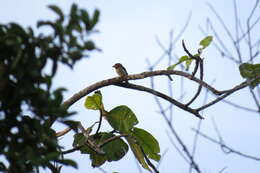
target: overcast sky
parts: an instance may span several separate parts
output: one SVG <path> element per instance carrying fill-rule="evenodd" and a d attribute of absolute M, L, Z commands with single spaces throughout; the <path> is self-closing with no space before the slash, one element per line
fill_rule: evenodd
<path fill-rule="evenodd" d="M 54 3 L 62 8 L 67 14 L 72 3 L 76 3 L 82 8 L 86 8 L 91 12 L 97 7 L 101 12 L 100 21 L 97 26 L 99 33 L 92 36 L 98 46 L 103 52 L 93 52 L 89 58 L 83 60 L 76 65 L 73 71 L 65 67 L 60 67 L 55 86 L 65 86 L 69 90 L 66 94 L 67 99 L 74 93 L 95 82 L 116 76 L 112 65 L 120 61 L 127 69 L 130 74 L 139 73 L 148 70 L 147 59 L 153 64 L 163 53 L 156 41 L 156 35 L 167 48 L 169 33 L 172 29 L 174 38 L 183 26 L 190 12 L 192 12 L 190 24 L 181 38 L 185 40 L 190 51 L 195 53 L 198 48 L 198 43 L 204 36 L 199 29 L 199 26 L 206 27 L 206 18 L 210 17 L 227 45 L 229 46 L 230 42 L 204 0 L 184 0 L 180 1 L 174 0 L 141 0 L 121 1 L 117 0 L 53 1 L 49 0 L 41 1 L 26 0 L 22 1 L 16 0 L 2 1 L 0 8 L 0 23 L 17 22 L 25 26 L 36 26 L 36 21 L 40 19 L 52 19 L 56 16 L 46 6 Z M 105 107 L 109 110 L 118 105 L 128 105 L 136 114 L 140 123 L 136 126 L 145 129 L 155 136 L 159 141 L 162 153 L 167 151 L 159 168 L 160 172 L 188 172 L 188 165 L 178 154 L 170 142 L 166 133 L 170 131 L 160 114 L 152 96 L 144 93 L 110 86 L 102 89 Z M 227 145 L 245 153 L 260 157 L 259 143 L 260 135 L 259 116 L 255 113 L 251 113 L 220 103 L 204 111 L 205 119 L 202 124 L 202 131 L 211 136 L 217 138 L 211 121 L 214 117 Z M 198 149 L 195 159 L 203 172 L 219 172 L 222 168 L 227 167 L 225 172 L 231 173 L 244 172 L 257 173 L 260 169 L 260 164 L 255 161 L 242 158 L 233 154 L 225 155 L 218 146 L 200 137 Z M 210 46 L 203 55 L 205 64 L 205 81 L 210 83 L 214 81 L 214 86 L 219 89 L 228 89 L 243 81 L 239 74 L 237 65 L 231 61 L 223 58 L 215 51 L 214 46 Z M 197 126 L 198 120 L 192 115 L 174 107 L 174 126 L 186 144 L 191 150 L 194 134 L 190 129 Z M 117 162 L 105 163 L 101 168 L 110 173 L 114 171 L 122 173 L 127 172 L 138 172 L 133 155 L 130 150 L 125 158 Z M 233 0 L 211 0 L 210 2 L 224 19 L 225 23 L 232 29 L 234 25 Z M 98 168 L 93 169 L 88 155 L 80 155 L 78 151 L 67 156 L 78 161 L 79 171 L 72 168 L 63 168 L 61 172 L 68 173 L 81 172 L 96 173 L 101 172 Z M 84 98 L 70 108 L 79 112 L 74 118 L 81 121 L 87 127 L 99 119 L 98 112 L 86 110 L 83 106 Z M 254 108 L 254 104 L 247 88 L 227 98 L 242 105 Z M 255 1 L 238 0 L 238 8 L 242 22 L 247 16 Z M 162 91 L 167 91 L 167 77 L 158 77 L 156 87 Z M 61 143 L 68 149 L 71 148 L 73 132 L 61 139 Z M 181 39 L 175 45 L 174 53 L 180 56 L 185 55 L 181 46 Z M 179 85 L 173 82 L 173 91 L 175 99 L 181 95 Z M 155 69 L 166 69 L 168 62 L 166 58 Z M 192 92 L 190 83 L 185 83 L 185 92 L 189 96 Z M 56 124 L 54 128 L 61 131 L 64 126 Z M 109 125 L 105 123 L 102 131 L 110 130 Z M 136 82 L 149 86 L 149 80 Z M 201 105 L 203 97 L 194 104 Z M 259 38 L 259 31 L 255 36 Z"/>

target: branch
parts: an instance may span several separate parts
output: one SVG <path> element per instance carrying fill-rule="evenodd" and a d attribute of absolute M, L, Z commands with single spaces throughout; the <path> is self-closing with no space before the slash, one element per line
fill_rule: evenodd
<path fill-rule="evenodd" d="M 149 166 L 153 169 L 155 173 L 159 173 L 159 172 L 153 164 L 149 159 L 145 153 L 142 147 L 140 146 L 142 154 L 143 154 L 146 161 Z"/>
<path fill-rule="evenodd" d="M 95 148 L 100 148 L 106 144 L 110 142 L 119 138 L 129 136 L 126 134 L 121 134 L 123 135 L 114 136 L 110 138 L 109 138 L 96 146 Z M 73 148 L 62 152 L 62 154 L 68 154 L 78 150 L 81 150 L 79 149 L 86 145 L 87 144 L 82 144 L 84 145 L 77 146 Z M 100 154 L 104 154 L 105 153 L 100 153 L 95 150 L 93 150 Z M 91 149 L 93 149 L 92 147 Z"/>
<path fill-rule="evenodd" d="M 199 112 L 185 105 L 170 97 L 160 92 L 153 89 L 138 85 L 127 83 L 119 83 L 114 85 L 123 87 L 127 88 L 134 89 L 141 91 L 144 91 L 152 94 L 162 98 L 170 102 L 176 106 L 182 109 L 191 113 L 197 117 L 201 119 L 203 119 L 203 117 L 198 113 Z"/>
<path fill-rule="evenodd" d="M 72 130 L 72 129 L 68 127 L 68 128 L 65 129 L 61 131 L 56 133 L 56 137 L 58 137 L 62 136 L 66 134 L 71 130 Z"/>
<path fill-rule="evenodd" d="M 100 155 L 104 154 L 104 151 L 100 148 L 97 146 L 96 146 L 95 142 L 90 139 L 89 136 L 89 131 L 88 133 L 79 121 L 78 123 L 78 127 L 81 131 L 86 139 L 86 144 L 93 150 L 99 154 L 102 154 Z"/>
<path fill-rule="evenodd" d="M 243 82 L 235 87 L 228 90 L 226 90 L 220 91 L 214 88 L 210 85 L 203 81 L 195 77 L 188 73 L 180 71 L 170 70 L 157 70 L 159 71 L 145 72 L 126 76 L 122 77 L 116 77 L 100 81 L 89 86 L 80 91 L 64 102 L 62 105 L 63 106 L 68 108 L 69 107 L 83 97 L 92 92 L 100 88 L 111 85 L 117 85 L 121 82 L 125 81 L 126 80 L 134 80 L 143 79 L 148 77 L 164 75 L 175 75 L 184 77 L 193 81 L 201 85 L 209 90 L 213 93 L 217 95 L 219 95 L 226 94 L 221 97 L 219 97 L 213 102 L 199 108 L 194 111 L 194 109 L 190 109 L 181 104 L 172 98 L 169 97 L 163 94 L 158 92 L 154 92 L 153 90 L 149 88 L 143 87 L 143 91 L 144 90 L 153 94 L 156 93 L 162 97 L 163 98 L 170 101 L 170 102 L 175 103 L 175 105 L 185 110 L 187 109 L 190 112 L 198 115 L 197 111 L 199 111 L 208 107 L 221 100 L 229 95 L 234 92 L 246 87 L 247 86 L 254 80 L 260 78 L 260 75 L 256 77 L 256 78 L 249 81 Z M 133 83 L 132 85 L 131 83 L 132 87 L 134 87 Z"/>
<path fill-rule="evenodd" d="M 129 135 L 127 134 L 120 134 L 122 135 L 114 136 L 112 137 L 107 139 L 101 143 L 99 145 L 98 143 L 98 148 L 100 148 L 106 144 L 112 141 L 122 137 L 126 137 Z"/>
<path fill-rule="evenodd" d="M 251 83 L 260 78 L 260 75 L 257 76 L 257 77 L 248 81 L 243 82 L 240 84 L 231 89 L 227 90 L 219 91 L 219 93 L 223 94 L 223 93 L 225 94 L 221 96 L 210 102 L 209 103 L 202 106 L 196 109 L 198 111 L 200 111 L 218 102 L 222 100 L 228 96 L 233 93 L 250 85 Z"/>
<path fill-rule="evenodd" d="M 222 92 L 217 90 L 205 82 L 195 77 L 194 77 L 190 74 L 185 72 L 174 70 L 157 70 L 159 71 L 145 72 L 137 74 L 130 75 L 122 77 L 117 77 L 111 78 L 97 82 L 87 87 L 75 94 L 61 105 L 68 108 L 69 107 L 83 97 L 96 90 L 100 88 L 122 82 L 126 80 L 134 80 L 143 79 L 148 77 L 164 75 L 175 75 L 184 77 L 193 81 L 199 84 L 208 89 L 212 92 L 217 95 L 219 95 L 223 94 L 223 90 Z"/>

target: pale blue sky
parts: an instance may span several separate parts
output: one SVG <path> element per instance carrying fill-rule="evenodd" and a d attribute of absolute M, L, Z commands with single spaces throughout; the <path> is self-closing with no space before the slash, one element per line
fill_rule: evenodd
<path fill-rule="evenodd" d="M 97 7 L 101 12 L 101 17 L 97 28 L 101 32 L 93 36 L 98 47 L 102 49 L 102 53 L 96 52 L 88 59 L 83 60 L 75 66 L 74 72 L 62 66 L 56 79 L 56 86 L 65 86 L 69 90 L 66 94 L 67 99 L 74 93 L 95 82 L 116 76 L 112 66 L 115 62 L 121 62 L 128 70 L 130 74 L 143 72 L 147 70 L 146 58 L 153 62 L 161 56 L 162 52 L 155 40 L 156 35 L 160 38 L 163 44 L 167 46 L 169 33 L 172 28 L 177 34 L 184 24 L 189 12 L 192 11 L 191 22 L 182 38 L 186 40 L 187 47 L 193 52 L 197 50 L 199 41 L 204 37 L 199 29 L 199 25 L 205 27 L 206 18 L 210 16 L 215 19 L 207 6 L 205 0 L 185 0 L 181 1 L 173 0 L 139 0 L 123 1 L 115 0 L 55 1 L 51 0 L 41 1 L 26 0 L 22 1 L 16 0 L 10 0 L 1 2 L 0 11 L 0 23 L 14 22 L 14 21 L 26 26 L 35 26 L 37 20 L 53 18 L 54 14 L 47 8 L 48 4 L 57 4 L 67 13 L 72 2 L 78 3 L 80 7 L 93 11 Z M 102 88 L 105 107 L 109 110 L 118 105 L 128 105 L 136 114 L 139 120 L 138 127 L 144 128 L 155 136 L 159 141 L 162 152 L 168 150 L 159 169 L 161 173 L 168 172 L 188 172 L 188 166 L 171 145 L 166 134 L 167 127 L 160 115 L 156 111 L 158 110 L 152 96 L 141 92 L 112 87 Z M 212 125 L 213 116 L 220 129 L 227 144 L 241 151 L 251 155 L 260 156 L 259 147 L 260 132 L 259 117 L 255 114 L 236 109 L 228 105 L 220 103 L 205 111 L 205 119 L 202 125 L 202 131 L 217 138 Z M 226 172 L 231 173 L 244 172 L 259 173 L 260 165 L 257 161 L 245 159 L 235 155 L 224 155 L 219 147 L 200 137 L 198 150 L 195 158 L 203 172 L 217 172 L 227 166 Z M 205 51 L 205 80 L 210 83 L 214 80 L 216 88 L 227 89 L 244 80 L 239 75 L 236 64 L 220 57 L 212 45 Z M 194 135 L 190 128 L 196 127 L 198 121 L 190 114 L 174 108 L 174 125 L 187 146 L 191 147 Z M 127 156 L 118 162 L 106 163 L 102 168 L 110 173 L 114 171 L 122 173 L 127 172 L 138 172 L 132 153 L 128 152 Z M 213 0 L 209 1 L 224 19 L 229 27 L 233 27 L 233 0 Z M 97 173 L 101 170 L 91 168 L 91 164 L 87 155 L 81 155 L 77 152 L 66 156 L 77 160 L 80 169 L 64 168 L 61 171 L 67 173 L 82 172 Z M 93 111 L 85 110 L 83 106 L 84 98 L 70 108 L 79 112 L 74 118 L 81 121 L 86 127 L 98 120 L 98 113 Z M 244 89 L 230 97 L 229 99 L 250 107 L 254 107 L 253 101 L 248 95 L 248 90 Z M 248 14 L 250 9 L 255 1 L 238 0 L 239 13 L 243 20 Z M 167 92 L 167 77 L 158 77 L 156 86 Z M 61 139 L 61 143 L 68 149 L 71 148 L 73 132 Z M 176 45 L 174 52 L 180 56 L 184 54 L 180 40 Z M 173 82 L 174 94 L 178 98 L 179 86 Z M 192 93 L 191 88 L 195 86 L 187 82 L 185 88 L 188 93 Z M 167 65 L 167 59 L 157 69 L 165 69 Z M 227 37 L 222 33 L 226 44 L 231 44 Z M 143 80 L 136 83 L 148 84 L 148 80 Z M 55 125 L 56 130 L 64 129 L 59 125 Z M 103 130 L 108 130 L 109 126 L 104 124 Z M 219 23 L 215 21 L 216 27 L 220 28 Z M 255 33 L 258 38 L 260 33 Z"/>

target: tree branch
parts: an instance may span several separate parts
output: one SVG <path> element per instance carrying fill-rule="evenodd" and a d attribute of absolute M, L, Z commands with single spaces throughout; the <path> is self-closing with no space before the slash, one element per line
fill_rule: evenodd
<path fill-rule="evenodd" d="M 83 97 L 96 90 L 100 88 L 122 82 L 126 80 L 134 80 L 143 79 L 148 77 L 164 75 L 175 75 L 184 77 L 202 85 L 204 87 L 208 89 L 212 92 L 217 95 L 219 95 L 223 94 L 223 90 L 222 92 L 217 90 L 205 82 L 195 77 L 194 77 L 190 74 L 185 72 L 173 70 L 157 70 L 159 71 L 145 72 L 137 74 L 130 75 L 123 77 L 116 77 L 100 81 L 93 84 L 87 87 L 75 94 L 61 105 L 68 108 L 69 107 Z"/>
<path fill-rule="evenodd" d="M 160 92 L 153 89 L 138 85 L 127 83 L 119 83 L 114 85 L 123 87 L 127 88 L 134 89 L 141 91 L 144 91 L 152 94 L 162 98 L 170 102 L 176 106 L 182 109 L 191 113 L 197 117 L 201 119 L 203 119 L 203 117 L 198 113 L 199 112 L 185 105 L 170 97 Z"/>

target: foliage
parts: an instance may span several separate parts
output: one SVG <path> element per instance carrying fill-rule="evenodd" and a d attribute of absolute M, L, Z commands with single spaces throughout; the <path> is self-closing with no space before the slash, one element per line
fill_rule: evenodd
<path fill-rule="evenodd" d="M 244 63 L 239 66 L 240 73 L 242 77 L 247 79 L 248 80 L 252 80 L 257 77 L 259 78 L 255 80 L 250 84 L 251 89 L 252 88 L 253 88 L 259 84 L 260 84 L 260 78 L 259 80 L 260 70 L 260 64 L 254 64 Z"/>
<path fill-rule="evenodd" d="M 94 95 L 86 97 L 85 105 L 86 109 L 99 110 L 101 114 L 109 123 L 114 130 L 111 132 L 99 132 L 95 134 L 89 136 L 90 140 L 94 141 L 95 145 L 100 146 L 100 149 L 104 151 L 104 155 L 99 154 L 90 148 L 87 142 L 87 138 L 81 133 L 74 135 L 73 147 L 80 147 L 81 153 L 85 154 L 89 154 L 92 161 L 92 166 L 95 167 L 100 166 L 107 161 L 116 161 L 121 159 L 127 153 L 129 145 L 136 158 L 139 162 L 145 169 L 150 170 L 150 169 L 145 159 L 145 155 L 152 159 L 156 161 L 160 161 L 160 149 L 158 141 L 148 132 L 142 129 L 135 127 L 138 123 L 137 117 L 132 110 L 128 107 L 124 105 L 118 106 L 109 111 L 105 110 L 102 99 L 102 95 L 100 91 L 96 91 Z M 125 136 L 125 138 L 128 144 L 118 136 L 113 135 L 115 132 Z M 105 141 L 110 140 L 112 141 Z"/>
<path fill-rule="evenodd" d="M 88 56 L 89 51 L 96 49 L 95 44 L 89 39 L 89 35 L 93 32 L 99 18 L 99 10 L 95 11 L 93 17 L 89 16 L 87 11 L 79 8 L 73 3 L 69 15 L 65 16 L 59 7 L 52 5 L 48 7 L 58 15 L 57 19 L 53 21 L 39 21 L 37 25 L 40 28 L 49 26 L 50 34 L 35 34 L 35 32 L 31 27 L 25 28 L 16 23 L 2 24 L 0 26 L 0 125 L 1 140 L 0 147 L 0 154 L 5 156 L 9 164 L 0 163 L 0 170 L 14 172 L 30 172 L 35 168 L 39 166 L 46 167 L 51 167 L 50 161 L 54 160 L 63 164 L 76 167 L 76 163 L 60 158 L 60 147 L 57 142 L 57 138 L 54 131 L 50 127 L 53 122 L 57 119 L 62 122 L 66 123 L 66 120 L 74 113 L 67 111 L 66 107 L 59 106 L 63 103 L 63 94 L 66 89 L 61 87 L 54 89 L 52 87 L 53 78 L 60 63 L 61 63 L 73 69 L 74 64 L 83 58 Z"/>

